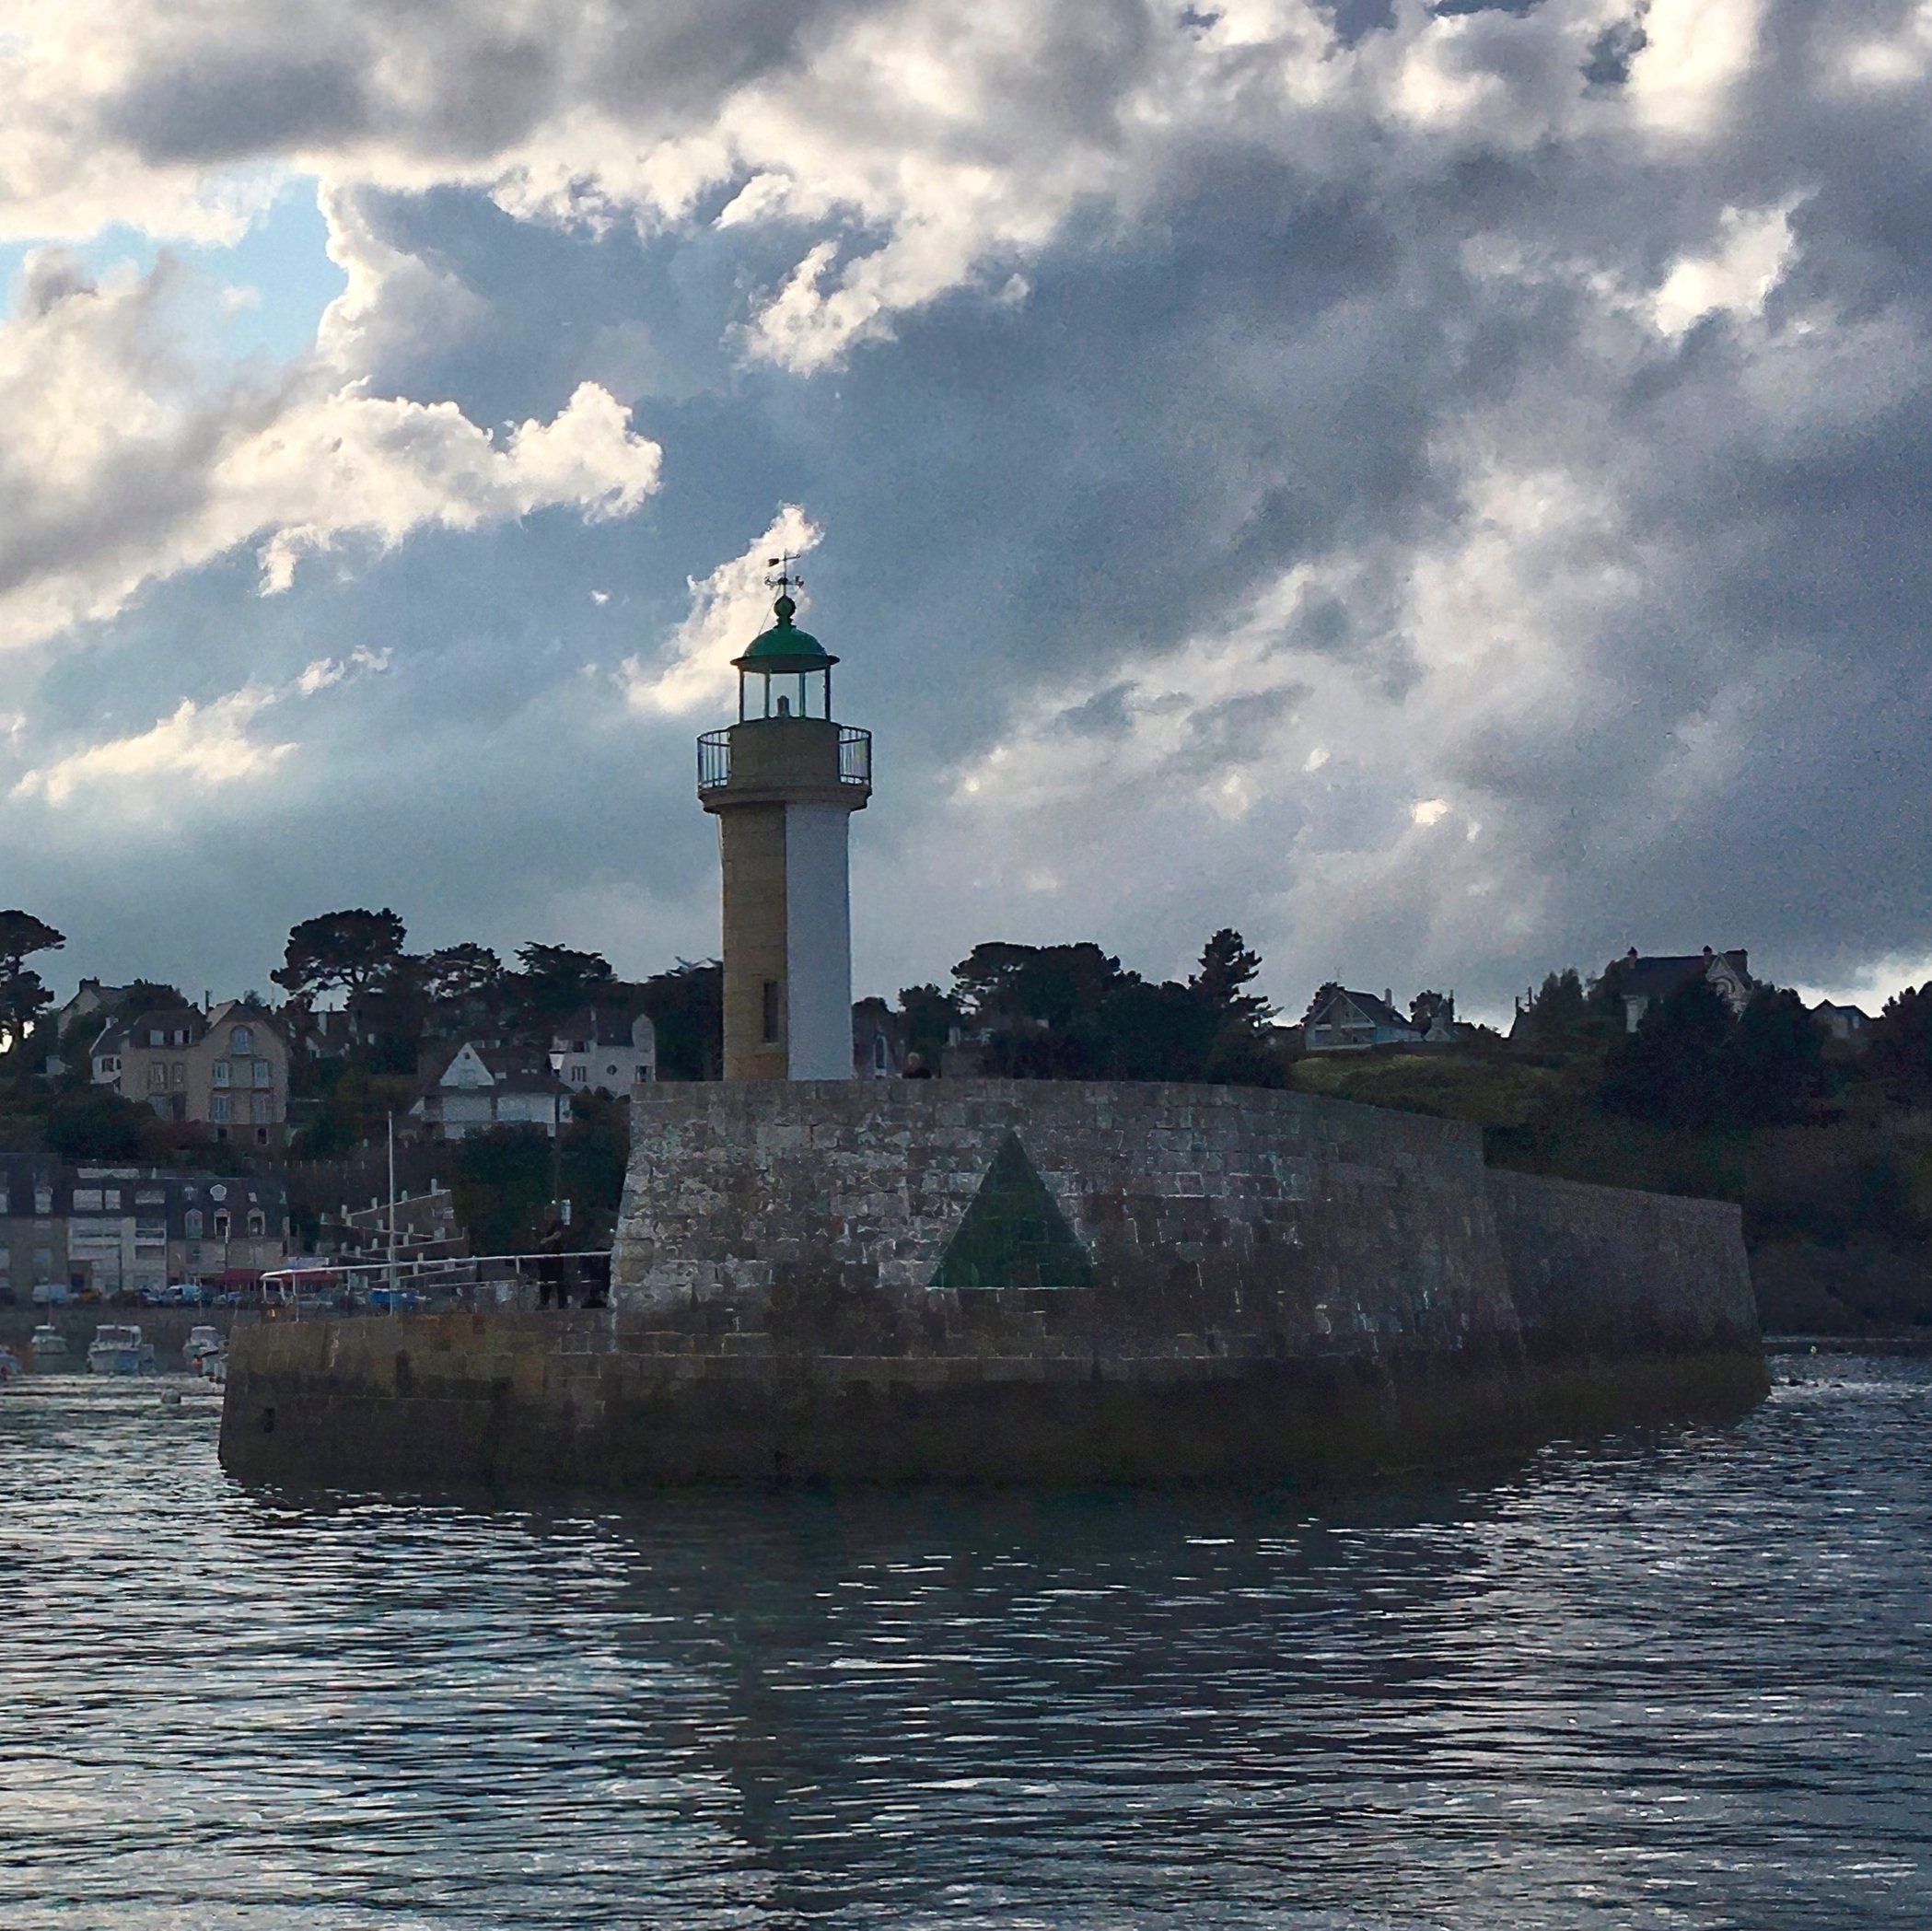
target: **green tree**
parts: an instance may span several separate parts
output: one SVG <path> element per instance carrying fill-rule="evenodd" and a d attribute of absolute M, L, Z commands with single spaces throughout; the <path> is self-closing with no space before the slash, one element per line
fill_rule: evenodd
<path fill-rule="evenodd" d="M 1730 1111 L 1742 1123 L 1760 1126 L 1783 1124 L 1802 1118 L 1822 1089 L 1822 1034 L 1795 991 L 1764 987 L 1754 993 L 1739 1021 L 1731 1041 L 1728 1080 Z"/>
<path fill-rule="evenodd" d="M 1090 1025 L 1091 1048 L 1088 1059 L 1098 1076 L 1123 1080 L 1197 1082 L 1203 1079 L 1216 1042 L 1228 1022 L 1225 1009 L 1203 996 L 1193 984 L 1150 983 L 1135 979 L 1113 989 Z"/>
<path fill-rule="evenodd" d="M 385 982 L 399 968 L 406 932 L 402 920 L 388 907 L 377 913 L 358 907 L 319 915 L 292 926 L 285 948 L 284 965 L 271 973 L 273 980 L 297 999 L 308 1002 L 335 988 L 345 989 L 353 1004 L 364 992 Z"/>
<path fill-rule="evenodd" d="M 1734 1111 L 1731 1074 L 1732 1039 L 1736 1024 L 1727 1005 L 1701 973 L 1648 1008 L 1635 1033 L 1626 1033 L 1612 1044 L 1598 1091 L 1599 1103 L 1607 1111 L 1662 1127 L 1698 1129 L 1726 1123 Z"/>
<path fill-rule="evenodd" d="M 1530 1038 L 1538 1045 L 1554 1046 L 1573 1041 L 1584 1032 L 1589 1018 L 1589 1006 L 1579 973 L 1574 966 L 1548 973 L 1530 1004 L 1527 1029 Z"/>
<path fill-rule="evenodd" d="M 549 1137 L 536 1126 L 509 1126 L 464 1138 L 460 1144 L 452 1188 L 457 1216 L 467 1231 L 473 1250 L 482 1254 L 533 1251 L 547 1222 L 553 1196 L 553 1152 Z"/>
<path fill-rule="evenodd" d="M 906 1051 L 918 1053 L 927 1067 L 937 1071 L 954 1028 L 963 1025 L 966 1016 L 962 1004 L 935 985 L 927 983 L 900 989 L 899 1006 L 905 1021 Z"/>
<path fill-rule="evenodd" d="M 1222 1018 L 1258 1026 L 1273 1017 L 1274 1009 L 1263 997 L 1245 990 L 1258 975 L 1262 962 L 1259 954 L 1247 947 L 1240 934 L 1232 928 L 1222 928 L 1212 935 L 1204 947 L 1198 970 L 1187 982 L 1188 989 Z"/>
<path fill-rule="evenodd" d="M 674 968 L 646 980 L 636 991 L 636 1003 L 654 1023 L 659 1076 L 689 1080 L 715 1079 L 721 1076 L 723 1053 L 722 968 L 716 960 L 695 962 L 680 960 Z"/>
<path fill-rule="evenodd" d="M 426 996 L 439 1005 L 490 997 L 497 992 L 505 971 L 495 951 L 474 942 L 462 942 L 426 954 L 420 962 L 420 981 Z"/>
<path fill-rule="evenodd" d="M 1917 1100 L 1932 1095 L 1932 981 L 1918 989 L 1907 987 L 1887 1000 L 1873 1031 L 1868 1052 L 1871 1069 L 1902 1098 Z"/>
<path fill-rule="evenodd" d="M 27 966 L 26 960 L 39 953 L 61 948 L 65 943 L 64 935 L 41 920 L 19 909 L 0 910 L 0 1050 L 12 1050 L 28 1036 L 42 1013 L 52 1003 L 52 996 L 38 973 Z"/>
<path fill-rule="evenodd" d="M 565 947 L 533 942 L 518 949 L 521 970 L 509 977 L 506 986 L 516 1028 L 529 1037 L 546 1036 L 556 1022 L 586 1005 L 611 1002 L 617 990 L 614 970 L 601 954 Z"/>
<path fill-rule="evenodd" d="M 154 1157 L 159 1138 L 159 1123 L 150 1111 L 104 1088 L 88 1088 L 56 1097 L 49 1111 L 46 1132 L 49 1147 L 63 1159 L 76 1162 L 140 1161 Z"/>
<path fill-rule="evenodd" d="M 628 1163 L 630 1111 L 628 1102 L 594 1090 L 572 1096 L 573 1121 L 564 1131 L 559 1165 L 563 1195 L 572 1203 L 573 1221 L 570 1244 L 576 1250 L 608 1248 L 613 1237 Z"/>
<path fill-rule="evenodd" d="M 1119 960 L 1090 942 L 1040 947 L 986 941 L 953 968 L 957 993 L 983 1023 L 1001 1024 L 1019 1020 L 1051 1028 L 1065 1028 L 1082 1017 L 1097 1014 L 1107 995 L 1124 981 Z"/>

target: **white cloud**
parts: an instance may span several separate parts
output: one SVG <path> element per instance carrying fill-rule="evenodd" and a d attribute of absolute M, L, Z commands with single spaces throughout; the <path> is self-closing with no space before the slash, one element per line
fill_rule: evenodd
<path fill-rule="evenodd" d="M 1789 265 L 1796 250 L 1789 225 L 1790 204 L 1759 211 L 1722 210 L 1718 245 L 1707 254 L 1680 258 L 1657 291 L 1652 306 L 1657 326 L 1668 335 L 1679 335 L 1704 316 L 1720 308 L 1744 316 L 1756 316 Z"/>
<path fill-rule="evenodd" d="M 310 699 L 357 677 L 388 671 L 392 653 L 357 647 L 343 658 L 315 658 L 284 687 L 256 681 L 204 704 L 183 698 L 172 714 L 145 730 L 87 745 L 24 773 L 11 789 L 16 800 L 42 799 L 51 808 L 68 806 L 82 792 L 112 791 L 121 808 L 140 815 L 165 816 L 171 780 L 205 792 L 265 779 L 298 750 L 294 740 L 264 740 L 251 729 L 262 714 L 290 701 Z"/>
<path fill-rule="evenodd" d="M 592 518 L 628 514 L 658 486 L 659 448 L 629 429 L 623 407 L 596 385 L 583 384 L 552 422 L 526 421 L 500 443 L 450 404 L 368 396 L 316 364 L 250 380 L 209 381 L 173 346 L 169 307 L 185 272 L 165 256 L 149 275 L 121 268 L 94 285 L 57 250 L 30 258 L 21 314 L 0 328 L 0 413 L 10 432 L 0 450 L 0 649 L 42 641 L 77 623 L 114 617 L 149 585 L 204 564 L 245 543 L 257 545 L 264 590 L 286 589 L 301 557 L 355 542 L 390 550 L 421 529 L 470 529 L 556 506 Z"/>
<path fill-rule="evenodd" d="M 94 745 L 25 774 L 12 788 L 16 800 L 43 799 L 52 808 L 65 806 L 82 790 L 111 786 L 146 809 L 163 806 L 170 780 L 205 790 L 265 778 L 297 749 L 292 742 L 264 742 L 249 729 L 260 713 L 276 702 L 276 692 L 253 684 L 203 705 L 184 698 L 172 715 L 143 732 Z"/>
<path fill-rule="evenodd" d="M 779 555 L 803 556 L 817 544 L 822 532 L 797 505 L 786 504 L 762 535 L 740 555 L 716 566 L 704 580 L 690 580 L 691 611 L 653 662 L 633 656 L 622 667 L 621 679 L 628 704 L 639 713 L 677 715 L 720 706 L 733 695 L 736 676 L 731 662 L 771 621 L 770 559 Z"/>

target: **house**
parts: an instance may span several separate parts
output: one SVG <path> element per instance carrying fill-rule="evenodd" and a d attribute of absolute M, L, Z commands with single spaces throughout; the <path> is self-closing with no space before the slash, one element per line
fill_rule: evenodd
<path fill-rule="evenodd" d="M 534 1065 L 514 1053 L 465 1041 L 419 1094 L 408 1111 L 424 1137 L 436 1140 L 458 1140 L 502 1126 L 534 1126 L 554 1138 L 570 1117 L 569 1088 L 547 1065 Z"/>
<path fill-rule="evenodd" d="M 120 1006 L 134 990 L 134 986 L 111 986 L 93 978 L 82 978 L 75 995 L 53 1014 L 56 1036 L 64 1038 L 74 1021 Z"/>
<path fill-rule="evenodd" d="M 1648 1008 L 1700 976 L 1706 979 L 1735 1017 L 1740 1015 L 1758 987 L 1748 972 L 1746 949 L 1740 948 L 1717 953 L 1706 945 L 1698 955 L 1643 956 L 1633 947 L 1623 959 L 1606 969 L 1606 975 L 1615 974 L 1614 983 L 1624 1007 L 1626 1031 L 1634 1034 Z"/>
<path fill-rule="evenodd" d="M 159 1008 L 106 1023 L 89 1049 L 91 1079 L 134 1100 L 145 1102 L 162 1120 L 204 1125 L 217 1140 L 279 1147 L 286 1137 L 289 1050 L 278 1029 L 261 1009 L 229 1000 L 204 1014 L 194 1006 Z"/>
<path fill-rule="evenodd" d="M 1856 1052 L 1863 1050 L 1869 1042 L 1867 1030 L 1875 1023 L 1859 1006 L 1821 1000 L 1810 1009 L 1810 1016 L 1828 1040 L 1849 1046 Z"/>
<path fill-rule="evenodd" d="M 1304 1051 L 1310 1053 L 1368 1050 L 1377 1046 L 1419 1044 L 1426 1035 L 1394 1009 L 1391 992 L 1386 991 L 1379 996 L 1331 984 L 1319 990 L 1302 1025 Z"/>
<path fill-rule="evenodd" d="M 29 1303 L 35 1285 L 64 1285 L 67 1279 L 65 1216 L 56 1214 L 61 1171 L 58 1160 L 44 1154 L 0 1153 L 0 1306 Z"/>
<path fill-rule="evenodd" d="M 279 1181 L 258 1176 L 240 1179 L 137 1167 L 65 1166 L 44 1156 L 0 1156 L 0 1284 L 24 1303 L 37 1287 L 112 1295 L 157 1289 L 181 1281 L 236 1285 L 282 1262 L 290 1229 L 285 1189 Z"/>
<path fill-rule="evenodd" d="M 654 1081 L 657 1076 L 655 1027 L 648 1017 L 640 1013 L 634 1020 L 614 1010 L 589 1006 L 572 1015 L 556 1027 L 550 1043 L 549 1064 L 555 1076 L 572 1091 L 599 1091 L 617 1098 L 626 1097 L 634 1085 Z"/>
<path fill-rule="evenodd" d="M 854 1076 L 860 1079 L 890 1079 L 902 1076 L 905 1061 L 905 1020 L 880 997 L 874 995 L 857 1001 L 853 1006 Z"/>

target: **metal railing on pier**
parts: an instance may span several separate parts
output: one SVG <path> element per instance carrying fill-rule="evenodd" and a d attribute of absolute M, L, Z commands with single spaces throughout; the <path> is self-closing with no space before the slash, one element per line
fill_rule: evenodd
<path fill-rule="evenodd" d="M 611 1250 L 588 1250 L 564 1252 L 387 1260 L 274 1270 L 262 1274 L 256 1312 L 263 1318 L 299 1320 L 304 1314 L 335 1316 L 353 1314 L 397 1317 L 460 1309 L 495 1312 L 526 1311 L 554 1304 L 591 1307 L 610 1305 Z"/>

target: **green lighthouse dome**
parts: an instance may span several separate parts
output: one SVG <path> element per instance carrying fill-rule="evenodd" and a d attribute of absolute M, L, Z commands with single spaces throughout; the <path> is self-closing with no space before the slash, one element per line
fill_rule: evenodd
<path fill-rule="evenodd" d="M 758 635 L 733 664 L 739 669 L 769 674 L 787 674 L 824 670 L 839 660 L 825 650 L 816 638 L 793 624 L 797 605 L 789 594 L 781 594 L 774 605 L 775 623 Z"/>

